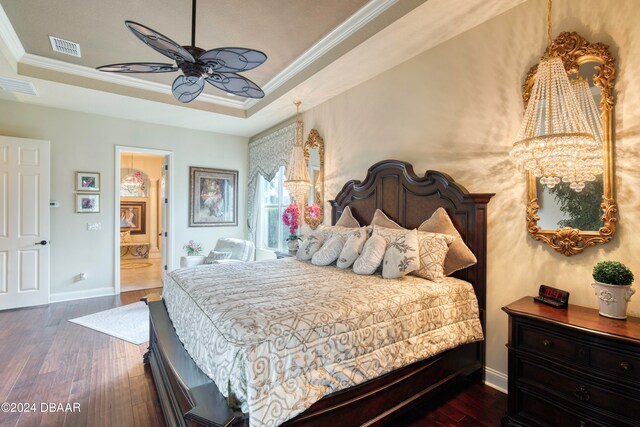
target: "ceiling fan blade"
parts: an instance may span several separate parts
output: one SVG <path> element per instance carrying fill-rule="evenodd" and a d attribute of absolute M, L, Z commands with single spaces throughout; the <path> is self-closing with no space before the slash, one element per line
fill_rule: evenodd
<path fill-rule="evenodd" d="M 185 49 L 169 38 L 141 24 L 131 21 L 125 21 L 125 24 L 131 31 L 135 35 L 142 41 L 150 47 L 162 54 L 177 61 L 195 62 L 195 58 Z"/>
<path fill-rule="evenodd" d="M 206 78 L 206 81 L 216 87 L 228 93 L 229 93 L 250 98 L 263 98 L 265 94 L 257 85 L 250 80 L 233 73 L 213 73 L 211 76 Z"/>
<path fill-rule="evenodd" d="M 202 53 L 197 59 L 212 67 L 212 71 L 223 72 L 239 72 L 254 69 L 266 61 L 267 57 L 264 53 L 256 50 L 241 48 L 217 48 Z"/>
<path fill-rule="evenodd" d="M 194 79 L 189 79 L 184 76 L 178 76 L 174 81 L 172 85 L 172 92 L 175 98 L 179 101 L 185 103 L 191 102 L 193 100 L 203 91 L 204 85 L 204 78 Z"/>
<path fill-rule="evenodd" d="M 178 71 L 179 68 L 170 64 L 160 63 L 122 63 L 120 64 L 113 64 L 97 67 L 97 70 L 106 72 L 129 73 L 161 73 Z"/>

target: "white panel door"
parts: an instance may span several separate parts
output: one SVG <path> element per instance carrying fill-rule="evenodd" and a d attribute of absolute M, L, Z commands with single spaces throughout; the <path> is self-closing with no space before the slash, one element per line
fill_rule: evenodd
<path fill-rule="evenodd" d="M 162 163 L 161 179 L 160 184 L 160 193 L 159 202 L 161 207 L 160 210 L 160 222 L 159 241 L 161 245 L 160 249 L 162 257 L 162 262 L 161 266 L 162 272 L 161 279 L 164 286 L 166 272 L 167 274 L 166 268 L 168 261 L 168 256 L 167 235 L 169 230 L 168 223 L 168 217 L 167 213 L 169 193 L 168 192 L 168 183 L 169 177 L 168 168 L 168 156 L 165 156 Z"/>
<path fill-rule="evenodd" d="M 49 199 L 50 195 L 50 142 L 44 141 L 0 136 L 0 310 L 12 308 L 45 304 L 49 302 L 50 251 L 49 247 L 50 223 Z"/>

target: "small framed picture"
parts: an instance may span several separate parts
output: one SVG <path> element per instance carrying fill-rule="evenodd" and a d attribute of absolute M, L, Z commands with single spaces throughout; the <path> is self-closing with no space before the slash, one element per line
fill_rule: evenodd
<path fill-rule="evenodd" d="M 76 191 L 85 192 L 100 192 L 100 173 L 96 172 L 76 172 Z"/>
<path fill-rule="evenodd" d="M 76 193 L 76 213 L 96 213 L 100 212 L 100 194 L 88 194 Z"/>

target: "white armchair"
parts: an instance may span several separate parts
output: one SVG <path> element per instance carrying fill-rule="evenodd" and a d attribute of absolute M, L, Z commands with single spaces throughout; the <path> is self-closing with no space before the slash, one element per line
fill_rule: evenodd
<path fill-rule="evenodd" d="M 230 252 L 232 256 L 228 259 L 215 261 L 217 263 L 240 262 L 245 262 L 254 261 L 255 253 L 255 246 L 253 242 L 234 238 L 219 238 L 215 246 L 214 251 L 219 252 Z M 197 257 L 181 257 L 181 267 L 190 267 L 204 264 L 206 256 L 201 256 Z"/>

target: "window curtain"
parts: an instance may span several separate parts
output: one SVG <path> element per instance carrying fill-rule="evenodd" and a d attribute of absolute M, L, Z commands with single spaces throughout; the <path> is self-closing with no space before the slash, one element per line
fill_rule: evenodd
<path fill-rule="evenodd" d="M 281 166 L 286 166 L 295 141 L 295 137 L 296 123 L 294 122 L 286 126 L 266 135 L 249 142 L 249 166 L 247 224 L 248 222 L 249 239 L 256 244 L 258 216 L 260 206 L 258 186 L 260 174 L 268 181 L 272 180 Z"/>

